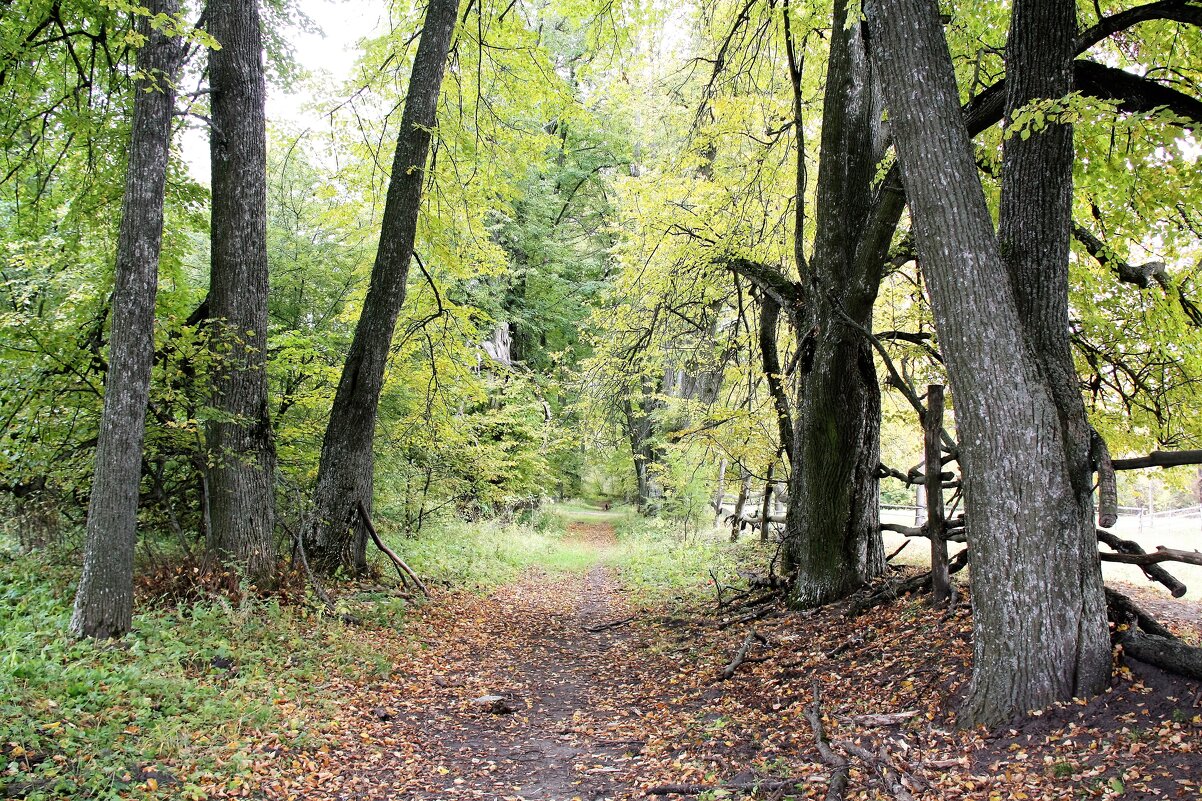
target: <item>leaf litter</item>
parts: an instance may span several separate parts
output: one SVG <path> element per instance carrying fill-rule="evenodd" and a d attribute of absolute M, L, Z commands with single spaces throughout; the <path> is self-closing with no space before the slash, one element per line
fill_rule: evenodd
<path fill-rule="evenodd" d="M 486 596 L 447 591 L 412 614 L 402 629 L 347 629 L 392 666 L 386 677 L 332 681 L 319 692 L 338 701 L 333 719 L 311 721 L 321 744 L 295 748 L 282 739 L 237 745 L 254 778 L 232 784 L 217 777 L 204 789 L 209 797 L 264 797 L 272 799 L 495 799 L 499 801 L 574 801 L 696 796 L 707 798 L 826 798 L 833 770 L 819 753 L 807 711 L 817 711 L 823 732 L 849 772 L 845 799 L 933 799 L 1202 798 L 1202 685 L 1117 656 L 1118 666 L 1111 688 L 1094 700 L 1057 705 L 1007 728 L 957 731 L 954 710 L 967 685 L 971 660 L 971 613 L 964 603 L 945 613 L 912 596 L 849 619 L 839 604 L 809 612 L 784 611 L 734 625 L 701 606 L 686 611 L 632 607 L 615 572 L 598 564 L 585 573 L 531 573 Z M 575 526 L 575 535 L 601 549 L 613 538 L 605 525 Z M 720 676 L 754 627 L 744 660 L 725 682 Z"/>

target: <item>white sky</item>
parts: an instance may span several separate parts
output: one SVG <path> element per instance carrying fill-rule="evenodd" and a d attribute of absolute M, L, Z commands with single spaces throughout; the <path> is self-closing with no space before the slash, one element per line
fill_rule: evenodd
<path fill-rule="evenodd" d="M 300 5 L 321 30 L 321 34 L 292 31 L 287 36 L 293 44 L 295 57 L 303 68 L 315 74 L 327 76 L 327 83 L 337 85 L 348 79 L 359 52 L 358 41 L 382 30 L 388 14 L 388 0 L 300 0 Z M 307 112 L 304 107 L 312 98 L 301 86 L 289 94 L 279 87 L 268 85 L 267 117 L 270 122 L 290 122 L 300 127 L 319 124 L 315 115 Z M 207 131 L 192 125 L 180 137 L 181 151 L 193 177 L 208 185 L 210 172 Z"/>

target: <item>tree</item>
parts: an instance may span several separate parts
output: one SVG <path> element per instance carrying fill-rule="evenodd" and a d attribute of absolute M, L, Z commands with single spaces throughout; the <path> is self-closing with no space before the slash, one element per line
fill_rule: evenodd
<path fill-rule="evenodd" d="M 429 149 L 440 90 L 458 10 L 458 0 L 430 0 L 413 66 L 395 152 L 376 259 L 367 295 L 340 380 L 323 442 L 312 516 L 303 538 L 314 562 L 329 570 L 341 566 L 358 573 L 365 569 L 366 522 L 360 519 L 361 511 L 371 512 L 373 498 L 374 441 L 377 412 L 397 317 L 405 298 L 407 276 L 413 254 Z"/>
<path fill-rule="evenodd" d="M 792 279 L 788 270 L 747 257 L 748 248 L 726 244 L 734 256 L 717 255 L 718 262 L 755 285 L 760 309 L 759 343 L 762 367 L 776 411 L 781 446 L 791 464 L 783 552 L 785 569 L 793 576 L 791 602 L 800 607 L 816 606 L 845 596 L 885 569 L 880 536 L 876 471 L 879 461 L 880 394 L 872 353 L 864 332 L 871 328 L 872 310 L 900 206 L 891 196 L 891 186 L 874 187 L 877 165 L 884 156 L 885 139 L 881 125 L 882 102 L 877 77 L 870 67 L 860 20 L 848 18 L 845 4 L 834 3 L 823 102 L 821 144 L 816 192 L 812 249 L 806 233 L 809 212 L 802 43 L 794 38 L 794 11 L 784 2 L 780 12 L 792 105 L 790 125 L 794 133 L 793 264 L 799 279 Z M 782 363 L 778 340 L 781 315 L 792 333 L 795 360 L 789 368 Z M 743 13 L 736 21 L 727 43 L 749 19 Z M 715 79 L 723 67 L 724 58 L 715 59 Z"/>
<path fill-rule="evenodd" d="M 268 404 L 267 370 L 268 272 L 266 229 L 266 171 L 265 80 L 259 10 L 257 0 L 212 0 L 208 6 L 209 30 L 220 46 L 210 55 L 212 197 L 211 262 L 209 308 L 212 341 L 219 368 L 213 380 L 212 414 L 205 427 L 209 459 L 206 498 L 208 549 L 213 554 L 235 560 L 256 581 L 267 581 L 275 567 L 274 536 L 274 488 L 275 456 Z"/>
<path fill-rule="evenodd" d="M 924 0 L 876 1 L 866 6 L 877 48 L 874 52 L 884 84 L 920 261 L 928 277 L 933 308 L 956 400 L 974 590 L 975 659 L 973 680 L 960 722 L 993 724 L 1054 701 L 1098 693 L 1108 677 L 1110 656 L 1089 490 L 1088 426 L 1081 430 L 1080 393 L 1060 388 L 1067 339 L 1067 269 L 1072 157 L 1072 129 L 1054 124 L 1006 142 L 1000 236 L 995 235 L 959 105 L 954 72 L 935 3 Z M 1015 4 L 1008 51 L 1007 108 L 1011 114 L 1033 98 L 1060 97 L 1070 87 L 1076 12 L 1046 0 L 1020 0 Z M 1041 286 L 1018 287 L 1024 280 Z"/>
<path fill-rule="evenodd" d="M 185 49 L 167 30 L 179 8 L 176 0 L 150 0 L 148 15 L 140 18 L 138 28 L 145 41 L 137 56 L 137 73 L 129 155 L 118 244 L 108 367 L 89 506 L 83 569 L 70 626 L 75 635 L 102 638 L 123 636 L 129 629 L 132 621 L 134 559 L 145 418 L 154 352 L 154 319 L 163 223 L 165 186 L 170 153 L 171 125 L 175 102 L 175 85 Z"/>

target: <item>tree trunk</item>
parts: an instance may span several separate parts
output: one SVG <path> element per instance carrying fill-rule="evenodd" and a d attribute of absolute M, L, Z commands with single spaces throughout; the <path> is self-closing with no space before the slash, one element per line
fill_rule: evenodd
<path fill-rule="evenodd" d="M 928 385 L 926 416 L 924 420 L 924 438 L 925 502 L 927 510 L 926 523 L 930 546 L 932 601 L 935 606 L 945 605 L 951 598 L 951 586 L 948 565 L 944 501 L 942 483 L 942 441 L 944 402 L 944 387 L 938 384 Z"/>
<path fill-rule="evenodd" d="M 879 532 L 879 490 L 875 472 L 879 459 L 880 394 L 869 344 L 855 326 L 870 328 L 872 307 L 880 281 L 880 261 L 857 255 L 874 204 L 872 182 L 882 147 L 879 94 L 858 21 L 847 24 L 845 3 L 835 3 L 824 105 L 814 250 L 809 266 L 805 263 L 802 219 L 796 225 L 796 249 L 804 301 L 786 308 L 798 337 L 800 393 L 795 412 L 783 566 L 794 576 L 791 604 L 806 608 L 842 598 L 885 569 L 884 551 Z"/>
<path fill-rule="evenodd" d="M 1094 619 L 1076 535 L 1081 522 L 1070 462 L 1066 456 L 1058 406 L 1026 339 L 1017 302 L 1002 261 L 959 106 L 955 77 L 935 2 L 931 0 L 873 0 L 866 5 L 889 107 L 891 125 L 914 225 L 919 256 L 927 276 L 935 318 L 957 404 L 973 582 L 975 637 L 974 677 L 960 723 L 997 723 L 1058 700 L 1098 692 L 1110 666 L 1105 623 Z"/>
<path fill-rule="evenodd" d="M 720 524 L 722 515 L 723 504 L 725 496 L 725 475 L 727 467 L 727 460 L 724 456 L 720 462 L 717 477 L 717 484 L 714 497 L 713 506 L 715 511 L 714 528 Z"/>
<path fill-rule="evenodd" d="M 406 281 L 414 247 L 427 161 L 439 95 L 458 8 L 458 0 L 430 0 L 410 79 L 396 148 L 376 259 L 364 304 L 337 390 L 323 443 L 312 516 L 305 535 L 311 561 L 327 571 L 342 567 L 358 574 L 366 568 L 366 529 L 357 518 L 359 506 L 371 512 L 373 498 L 374 438 L 378 404 L 397 318 L 405 297 Z"/>
<path fill-rule="evenodd" d="M 636 507 L 644 514 L 651 516 L 658 515 L 662 507 L 663 491 L 657 467 L 662 460 L 662 450 L 655 441 L 655 423 L 653 415 L 661 407 L 661 401 L 655 396 L 653 383 L 645 377 L 640 380 L 637 398 L 638 406 L 627 396 L 623 401 L 623 408 L 626 419 L 628 440 L 630 444 L 637 485 Z"/>
<path fill-rule="evenodd" d="M 772 503 L 774 487 L 773 478 L 775 463 L 775 458 L 768 466 L 762 499 L 760 515 L 760 539 L 763 544 L 770 541 L 771 525 Z"/>
<path fill-rule="evenodd" d="M 1057 408 L 1064 456 L 1075 501 L 1076 521 L 1058 532 L 1058 541 L 1048 554 L 1064 587 L 1060 598 L 1079 623 L 1076 683 L 1088 694 L 1101 690 L 1110 673 L 1110 646 L 1106 622 L 1106 608 L 1094 518 L 1091 453 L 1092 432 L 1082 397 L 1069 337 L 1069 259 L 1072 218 L 1074 149 L 1072 126 L 1053 123 L 1024 136 L 1012 135 L 1004 140 L 1002 184 L 998 231 L 1000 253 L 1015 295 L 1020 326 Z M 1075 4 L 1054 0 L 1015 0 L 1006 52 L 1006 120 L 1034 99 L 1061 99 L 1074 89 L 1073 60 L 1076 53 L 1077 21 Z M 965 707 L 988 716 L 994 704 L 988 680 L 975 681 Z M 997 646 L 978 652 L 981 660 L 1005 659 L 1010 640 L 998 629 L 987 638 Z M 986 575 L 990 584 L 1005 573 L 998 571 Z"/>
<path fill-rule="evenodd" d="M 268 271 L 266 233 L 266 180 L 265 83 L 259 11 L 256 0 L 209 0 L 209 31 L 222 47 L 210 55 L 212 196 L 210 306 L 212 345 L 218 360 L 212 405 L 218 414 L 205 425 L 209 456 L 209 553 L 236 561 L 254 581 L 268 580 L 274 570 L 274 481 L 275 453 L 269 416 L 266 367 L 268 315 Z"/>
<path fill-rule="evenodd" d="M 144 425 L 154 350 L 153 326 L 163 223 L 164 194 L 175 98 L 174 88 L 184 48 L 150 26 L 145 16 L 138 21 L 138 31 L 149 38 L 136 55 L 140 79 L 136 82 L 128 164 L 117 252 L 109 362 L 89 505 L 83 568 L 70 627 L 74 635 L 102 638 L 123 636 L 132 625 L 133 571 Z M 178 14 L 177 0 L 150 0 L 150 14 Z"/>
<path fill-rule="evenodd" d="M 741 474 L 739 490 L 731 520 L 731 527 L 730 540 L 734 543 L 738 540 L 742 526 L 751 486 L 751 473 L 746 467 L 740 467 Z"/>

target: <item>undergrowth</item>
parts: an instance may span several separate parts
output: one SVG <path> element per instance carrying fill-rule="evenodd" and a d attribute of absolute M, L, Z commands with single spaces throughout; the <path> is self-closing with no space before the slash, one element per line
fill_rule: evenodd
<path fill-rule="evenodd" d="M 117 642 L 74 641 L 67 633 L 77 567 L 53 552 L 17 553 L 12 541 L 0 541 L 0 796 L 33 799 L 199 799 L 214 791 L 239 795 L 251 783 L 251 748 L 273 741 L 296 748 L 320 745 L 336 681 L 376 673 L 386 676 L 392 667 L 359 633 L 378 626 L 401 629 L 412 600 L 400 592 L 390 564 L 375 553 L 378 580 L 328 584 L 341 612 L 348 611 L 365 625 L 354 629 L 303 601 L 303 580 L 291 574 L 284 590 L 271 598 L 210 582 L 191 582 L 180 592 L 180 565 L 143 570 L 133 632 Z M 710 571 L 725 585 L 737 581 L 735 568 L 756 545 L 729 543 L 725 532 L 683 533 L 679 524 L 642 518 L 628 509 L 604 510 L 578 505 L 551 505 L 519 522 L 446 521 L 416 536 L 403 536 L 381 520 L 381 534 L 430 585 L 484 591 L 513 580 L 528 570 L 582 571 L 600 563 L 615 568 L 638 600 L 692 599 L 714 591 Z M 614 524 L 618 541 L 610 546 L 572 536 L 567 527 L 573 522 Z"/>
<path fill-rule="evenodd" d="M 0 795 L 24 799 L 203 798 L 202 785 L 238 792 L 246 780 L 241 743 L 269 737 L 300 746 L 319 734 L 323 708 L 316 686 L 335 675 L 359 672 L 371 653 L 346 636 L 343 624 L 308 613 L 303 607 L 281 607 L 277 601 L 244 597 L 237 605 L 221 599 L 168 607 L 139 604 L 132 633 L 118 641 L 75 641 L 67 635 L 75 578 L 74 568 L 57 565 L 43 553 L 20 554 L 0 549 Z"/>
<path fill-rule="evenodd" d="M 715 595 L 714 578 L 724 586 L 743 584 L 737 570 L 767 562 L 772 552 L 758 542 L 746 537 L 735 543 L 731 543 L 726 529 L 689 530 L 676 521 L 629 516 L 616 523 L 618 544 L 606 561 L 619 570 L 623 581 L 638 600 L 662 602 L 691 602 L 708 595 Z"/>

